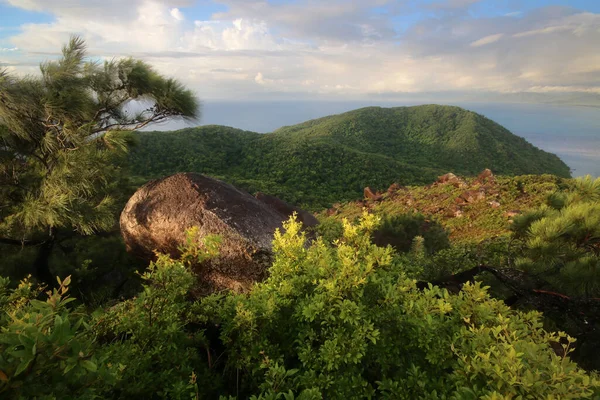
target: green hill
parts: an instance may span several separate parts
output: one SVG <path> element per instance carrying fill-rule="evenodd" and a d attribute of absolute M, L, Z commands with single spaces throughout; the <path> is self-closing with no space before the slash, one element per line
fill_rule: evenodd
<path fill-rule="evenodd" d="M 408 185 L 431 183 L 437 176 L 450 171 L 463 175 L 473 175 L 488 167 L 500 175 L 512 175 L 549 173 L 563 177 L 570 177 L 569 168 L 555 155 L 540 150 L 496 123 L 476 113 L 452 106 L 426 105 L 424 106 L 388 108 L 369 107 L 281 128 L 272 133 L 260 134 L 222 126 L 206 126 L 171 132 L 144 132 L 139 134 L 139 144 L 131 153 L 132 170 L 135 175 L 145 178 L 153 178 L 183 171 L 201 172 L 221 178 L 251 191 L 263 191 L 309 208 L 325 207 L 336 201 L 353 199 L 361 195 L 364 187 L 385 188 L 392 182 Z"/>

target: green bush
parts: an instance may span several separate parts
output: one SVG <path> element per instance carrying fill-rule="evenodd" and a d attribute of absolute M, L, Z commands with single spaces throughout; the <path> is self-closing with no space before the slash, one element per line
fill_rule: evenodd
<path fill-rule="evenodd" d="M 415 237 L 419 236 L 424 239 L 424 246 L 427 254 L 432 254 L 440 250 L 450 247 L 450 244 L 447 232 L 440 224 L 427 218 L 421 214 L 408 213 L 410 214 L 394 215 L 383 217 L 379 225 L 373 234 L 373 242 L 380 246 L 391 245 L 397 252 L 406 252 L 410 250 Z"/>
<path fill-rule="evenodd" d="M 11 291 L 5 278 L 0 283 L 0 394 L 6 399 L 91 399 L 96 398 L 129 399 L 168 398 L 172 399 L 229 398 L 274 399 L 344 399 L 357 398 L 410 399 L 419 398 L 436 399 L 593 398 L 600 388 L 598 377 L 583 371 L 568 358 L 574 340 L 561 333 L 547 333 L 542 327 L 539 313 L 511 311 L 503 302 L 491 299 L 481 284 L 467 285 L 456 296 L 436 287 L 418 291 L 415 281 L 404 273 L 412 267 L 399 262 L 391 247 L 381 248 L 371 243 L 370 236 L 379 223 L 375 216 L 365 214 L 357 225 L 345 222 L 342 240 L 332 246 L 319 239 L 308 247 L 299 222 L 289 221 L 285 233 L 276 232 L 274 243 L 275 259 L 268 279 L 246 294 L 220 293 L 195 301 L 189 297 L 196 279 L 185 263 L 160 256 L 142 276 L 144 290 L 136 297 L 90 314 L 75 304 L 67 294 L 69 279 L 59 282 L 60 288 L 44 294 L 26 281 Z M 211 239 L 200 249 L 186 248 L 186 261 L 212 256 L 218 241 Z M 556 355 L 550 344 L 564 343 L 561 355 Z M 195 246 L 195 233 L 190 231 L 188 247 Z M 416 255 L 423 244 L 416 240 L 413 251 Z"/>
<path fill-rule="evenodd" d="M 43 398 L 48 399 L 75 399 L 100 398 L 99 384 L 111 386 L 118 379 L 118 366 L 110 363 L 105 357 L 96 354 L 94 336 L 90 334 L 90 316 L 80 308 L 70 308 L 68 304 L 75 300 L 67 295 L 70 276 L 63 281 L 59 281 L 59 288 L 45 293 L 45 301 L 35 299 L 41 294 L 41 289 L 35 287 L 26 279 L 14 290 L 7 290 L 8 280 L 4 279 L 0 282 L 0 371 L 0 393 L 2 398 L 19 399 Z"/>
<path fill-rule="evenodd" d="M 373 215 L 364 215 L 359 225 L 345 223 L 343 239 L 333 248 L 319 240 L 307 249 L 298 222 L 287 223 L 285 234 L 276 234 L 274 245 L 276 257 L 268 280 L 256 286 L 249 295 L 211 296 L 200 303 L 201 311 L 215 324 L 221 326 L 221 339 L 227 356 L 226 371 L 238 371 L 236 382 L 238 392 L 246 394 L 262 391 L 274 398 L 291 390 L 296 393 L 321 393 L 323 398 L 336 399 L 376 397 L 393 399 L 436 398 L 551 398 L 591 398 L 600 383 L 595 376 L 589 376 L 566 357 L 556 355 L 549 345 L 566 335 L 548 333 L 542 329 L 540 314 L 513 311 L 502 302 L 492 299 L 479 284 L 465 286 L 457 296 L 435 287 L 420 292 L 393 260 L 392 249 L 374 246 L 369 239 L 378 222 Z M 567 355 L 571 345 L 564 345 L 564 350 Z"/>

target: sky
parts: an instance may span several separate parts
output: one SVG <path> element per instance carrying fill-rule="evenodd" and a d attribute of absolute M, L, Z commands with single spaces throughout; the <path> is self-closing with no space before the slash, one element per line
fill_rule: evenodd
<path fill-rule="evenodd" d="M 177 78 L 204 99 L 247 101 L 257 99 L 347 99 L 448 96 L 477 96 L 488 97 L 528 95 L 600 97 L 600 0 L 217 0 L 0 0 L 0 67 L 17 74 L 35 74 L 43 60 L 56 58 L 71 34 L 78 34 L 86 40 L 91 59 L 133 56 L 149 62 L 160 72 Z"/>

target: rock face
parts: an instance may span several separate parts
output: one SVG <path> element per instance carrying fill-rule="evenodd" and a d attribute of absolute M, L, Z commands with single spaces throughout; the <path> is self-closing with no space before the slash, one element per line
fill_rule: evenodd
<path fill-rule="evenodd" d="M 180 256 L 179 245 L 185 243 L 185 231 L 192 226 L 199 227 L 199 236 L 218 235 L 222 238 L 219 257 L 195 267 L 200 283 L 197 294 L 202 295 L 224 289 L 245 291 L 255 282 L 263 279 L 271 260 L 271 246 L 274 232 L 288 217 L 250 195 L 226 183 L 196 173 L 181 173 L 165 178 L 150 182 L 139 189 L 129 200 L 120 217 L 121 231 L 128 250 L 141 257 L 150 260 L 154 258 L 154 250 L 176 257 Z"/>
<path fill-rule="evenodd" d="M 291 205 L 276 197 L 259 192 L 255 196 L 258 200 L 267 205 L 286 217 L 286 221 L 295 212 L 298 220 L 302 223 L 304 227 L 310 227 L 318 225 L 319 222 L 314 215 L 298 207 Z"/>
<path fill-rule="evenodd" d="M 495 177 L 490 169 L 484 169 L 478 176 L 474 182 L 482 184 L 487 183 L 494 183 L 495 181 Z"/>
<path fill-rule="evenodd" d="M 382 196 L 375 191 L 369 187 L 365 187 L 363 192 L 364 194 L 364 198 L 368 200 L 376 201 L 380 201 L 382 198 Z"/>
<path fill-rule="evenodd" d="M 456 199 L 456 202 L 460 204 L 467 203 L 473 203 L 486 198 L 485 192 L 481 191 L 473 190 L 468 190 L 464 192 Z"/>
<path fill-rule="evenodd" d="M 465 181 L 454 174 L 452 173 L 448 173 L 446 174 L 438 177 L 437 181 L 435 182 L 438 184 L 450 184 L 458 188 L 463 188 L 467 186 Z"/>

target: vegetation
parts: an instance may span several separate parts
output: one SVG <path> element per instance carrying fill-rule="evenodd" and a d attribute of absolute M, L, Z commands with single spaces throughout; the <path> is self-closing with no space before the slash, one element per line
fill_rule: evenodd
<path fill-rule="evenodd" d="M 41 64 L 41 77 L 15 78 L 0 70 L 0 244 L 21 246 L 36 246 L 38 250 L 34 263 L 34 273 L 37 279 L 49 283 L 55 282 L 48 262 L 56 245 L 75 236 L 110 231 L 115 225 L 115 215 L 120 209 L 119 195 L 125 185 L 127 176 L 123 172 L 123 163 L 129 138 L 124 131 L 131 131 L 171 117 L 197 117 L 198 103 L 194 95 L 175 80 L 164 78 L 143 62 L 130 59 L 111 60 L 101 64 L 85 60 L 85 45 L 81 39 L 74 37 L 63 49 L 62 59 Z"/>
<path fill-rule="evenodd" d="M 517 267 L 530 271 L 541 276 L 566 293 L 583 295 L 587 297 L 600 297 L 600 179 L 593 180 L 589 177 L 576 181 L 573 189 L 568 192 L 557 193 L 549 197 L 547 203 L 541 207 L 519 217 L 512 227 L 516 237 L 525 240 L 523 257 L 517 259 Z"/>
<path fill-rule="evenodd" d="M 282 128 L 270 134 L 259 134 L 218 126 L 209 126 L 186 129 L 167 134 L 159 132 L 145 132 L 140 135 L 140 144 L 131 152 L 132 174 L 147 178 L 154 178 L 179 172 L 199 172 L 209 174 L 240 186 L 251 192 L 260 191 L 277 196 L 287 201 L 311 209 L 325 208 L 338 201 L 355 199 L 361 195 L 364 187 L 384 188 L 394 181 L 404 185 L 427 184 L 449 171 L 465 175 L 475 175 L 485 168 L 492 167 L 496 173 L 504 175 L 537 174 L 547 173 L 569 178 L 569 169 L 558 157 L 538 149 L 487 118 L 459 107 L 428 105 L 426 106 L 389 108 L 370 107 Z"/>
<path fill-rule="evenodd" d="M 365 213 L 358 225 L 344 224 L 343 238 L 332 247 L 319 239 L 308 248 L 298 222 L 288 221 L 285 232 L 274 235 L 275 258 L 269 278 L 247 294 L 219 294 L 191 302 L 186 298 L 195 278 L 183 263 L 161 256 L 144 274 L 144 289 L 137 297 L 88 315 L 68 294 L 69 278 L 59 282 L 59 288 L 47 293 L 44 300 L 37 300 L 41 292 L 25 280 L 16 290 L 7 290 L 5 280 L 1 294 L 0 390 L 5 398 L 215 398 L 220 395 L 262 399 L 431 398 L 489 399 L 512 398 L 592 398 L 600 389 L 600 379 L 579 369 L 568 357 L 574 340 L 566 335 L 545 332 L 538 313 L 513 311 L 502 302 L 491 298 L 480 284 L 467 285 L 456 295 L 434 286 L 420 291 L 402 263 L 395 262 L 393 250 L 372 245 L 369 239 L 378 219 Z M 191 249 L 185 253 L 210 257 L 212 245 L 201 251 Z M 557 355 L 551 343 L 563 343 Z"/>
<path fill-rule="evenodd" d="M 481 183 L 477 179 L 467 178 L 462 186 L 447 184 L 436 184 L 428 186 L 412 186 L 397 188 L 390 192 L 383 193 L 381 201 L 360 200 L 346 203 L 337 203 L 330 209 L 319 214 L 321 223 L 326 225 L 332 221 L 338 221 L 344 218 L 353 219 L 359 217 L 365 207 L 375 214 L 384 217 L 392 217 L 412 213 L 420 213 L 437 222 L 447 231 L 453 244 L 463 244 L 485 242 L 497 237 L 509 237 L 511 233 L 511 220 L 517 215 L 528 210 L 535 209 L 546 201 L 547 197 L 571 187 L 573 181 L 549 175 L 529 175 L 512 177 L 495 177 L 493 181 L 488 183 Z M 465 193 L 483 193 L 482 197 L 470 202 L 461 201 Z"/>

